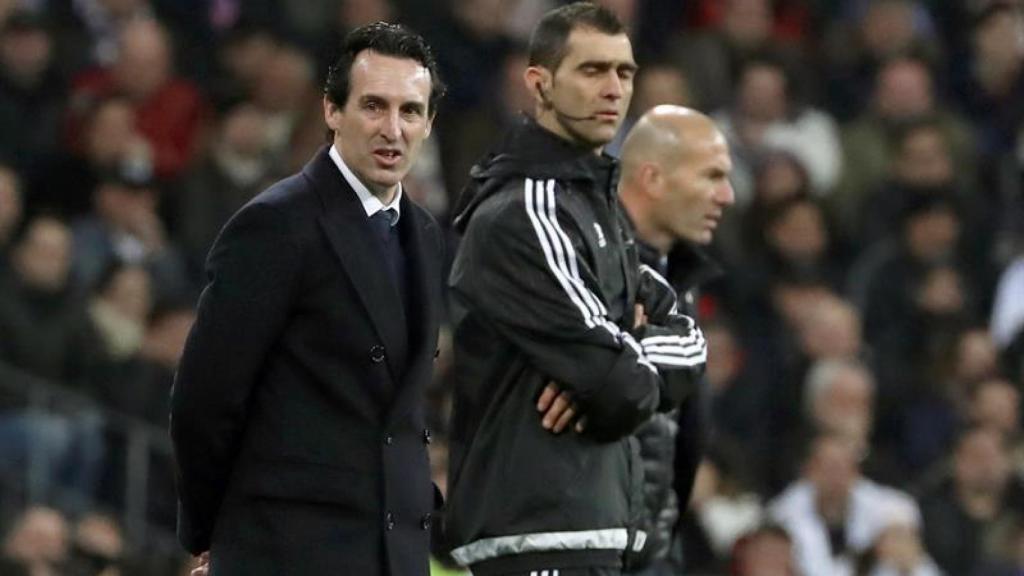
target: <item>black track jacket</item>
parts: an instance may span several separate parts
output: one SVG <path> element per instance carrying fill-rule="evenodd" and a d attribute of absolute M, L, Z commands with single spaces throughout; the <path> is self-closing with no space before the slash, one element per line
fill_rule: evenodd
<path fill-rule="evenodd" d="M 445 517 L 445 540 L 453 558 L 478 574 L 572 566 L 619 566 L 624 550 L 643 548 L 645 536 L 634 524 L 643 514 L 639 452 L 629 435 L 656 411 L 672 409 L 690 392 L 706 360 L 706 343 L 692 319 L 676 313 L 674 291 L 651 269 L 640 266 L 630 226 L 616 195 L 617 161 L 574 146 L 525 118 L 508 136 L 502 148 L 473 169 L 455 224 L 464 235 L 450 278 L 453 307 L 456 388 L 452 420 L 449 497 Z M 543 429 L 535 406 L 541 391 L 550 380 L 571 391 L 588 421 L 583 435 L 569 430 L 557 435 Z M 634 303 L 644 304 L 650 323 L 634 330 Z"/>

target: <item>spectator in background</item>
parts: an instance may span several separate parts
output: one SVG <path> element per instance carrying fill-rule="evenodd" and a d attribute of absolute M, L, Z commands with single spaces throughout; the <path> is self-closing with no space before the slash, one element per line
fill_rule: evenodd
<path fill-rule="evenodd" d="M 904 509 L 897 508 L 893 513 L 869 550 L 865 552 L 857 562 L 858 576 L 944 576 L 933 560 L 925 550 L 921 539 L 920 521 Z"/>
<path fill-rule="evenodd" d="M 868 550 L 888 525 L 893 511 L 903 512 L 915 525 L 921 521 L 917 506 L 910 496 L 896 489 L 884 487 L 863 477 L 859 470 L 857 449 L 841 437 L 821 435 L 811 443 L 801 479 L 796 482 L 769 504 L 769 516 L 784 527 L 793 536 L 799 567 L 804 574 L 829 574 L 833 576 L 853 576 L 856 557 Z"/>
<path fill-rule="evenodd" d="M 795 560 L 794 542 L 787 530 L 775 524 L 765 524 L 741 537 L 733 547 L 730 576 L 797 576 L 801 574 Z"/>
<path fill-rule="evenodd" d="M 23 201 L 21 180 L 16 172 L 8 166 L 0 164 L 0 277 L 4 276 L 7 272 L 10 245 L 23 216 Z"/>
<path fill-rule="evenodd" d="M 274 175 L 267 117 L 262 110 L 249 101 L 241 101 L 228 108 L 220 119 L 209 151 L 205 158 L 185 180 L 178 196 L 173 202 L 178 206 L 178 234 L 189 268 L 191 278 L 201 280 L 204 274 L 203 267 L 208 252 L 217 234 L 229 217 L 263 188 Z"/>
<path fill-rule="evenodd" d="M 509 129 L 522 114 L 531 111 L 533 104 L 532 97 L 522 79 L 528 63 L 526 45 L 511 44 L 500 63 L 494 91 L 495 97 L 486 101 L 483 106 L 466 110 L 452 110 L 451 114 L 457 116 L 459 120 L 445 121 L 445 128 L 449 133 L 449 137 L 439 145 L 446 186 L 451 206 L 457 199 L 459 193 L 469 180 L 470 169 L 483 155 L 498 143 L 498 135 Z"/>
<path fill-rule="evenodd" d="M 965 430 L 958 439 L 952 458 L 951 466 L 928 480 L 924 485 L 918 497 L 924 521 L 923 534 L 927 549 L 942 569 L 949 575 L 969 574 L 984 561 L 993 558 L 1000 533 L 1020 521 L 1024 507 L 1024 485 L 1013 472 L 1006 447 L 1000 435 L 992 431 L 976 427 Z"/>
<path fill-rule="evenodd" d="M 57 153 L 59 139 L 62 108 L 66 91 L 54 65 L 54 48 L 51 33 L 43 17 L 26 12 L 19 12 L 12 15 L 0 28 L 0 161 L 9 163 L 23 174 L 30 174 L 39 169 Z"/>
<path fill-rule="evenodd" d="M 1016 145 L 1019 131 L 1024 123 L 1024 109 L 1018 104 L 1024 97 L 1024 45 L 1020 33 L 1020 10 L 1013 2 L 990 1 L 975 16 L 972 29 L 970 54 L 963 69 L 954 70 L 954 92 L 960 106 L 977 127 L 979 151 L 984 160 L 991 160 L 1002 154 L 1011 152 Z"/>
<path fill-rule="evenodd" d="M 942 143 L 942 149 L 933 147 L 929 156 L 936 171 L 948 165 L 948 174 L 936 174 L 937 183 L 950 186 L 970 184 L 975 174 L 975 141 L 972 127 L 943 104 L 936 92 L 932 70 L 929 64 L 920 58 L 908 55 L 895 57 L 881 64 L 873 80 L 874 90 L 870 105 L 852 122 L 843 128 L 844 171 L 830 202 L 844 234 L 851 238 L 858 238 L 865 225 L 863 218 L 868 196 L 884 184 L 890 172 L 898 179 L 906 177 L 908 158 L 902 158 L 905 130 L 924 121 L 938 133 L 932 139 Z"/>
<path fill-rule="evenodd" d="M 123 96 L 130 101 L 136 117 L 136 126 L 150 146 L 156 177 L 169 180 L 176 178 L 189 166 L 196 151 L 204 114 L 204 103 L 198 90 L 191 82 L 174 75 L 171 45 L 166 29 L 154 20 L 132 20 L 118 34 L 119 53 L 110 68 L 99 68 L 88 71 L 74 79 L 71 95 L 71 113 L 69 129 L 73 143 L 81 136 L 81 114 L 94 101 L 112 95 Z"/>
<path fill-rule="evenodd" d="M 975 196 L 974 189 L 964 184 L 971 179 L 960 180 L 946 133 L 936 120 L 926 119 L 909 122 L 895 134 L 894 153 L 888 176 L 877 188 L 864 194 L 862 202 L 856 209 L 856 221 L 862 226 L 855 237 L 860 245 L 869 246 L 893 234 L 899 227 L 900 219 L 911 204 L 921 201 L 928 196 L 944 196 L 957 203 L 962 223 L 970 229 L 964 231 L 975 245 L 982 245 L 978 221 L 984 210 L 981 199 Z M 980 258 L 990 257 L 976 249 Z"/>
<path fill-rule="evenodd" d="M 150 275 L 143 266 L 126 264 L 116 260 L 110 262 L 99 278 L 89 306 L 89 313 L 96 330 L 102 341 L 107 357 L 114 363 L 122 361 L 138 352 L 142 344 L 146 319 L 152 306 L 152 292 Z"/>
<path fill-rule="evenodd" d="M 963 230 L 961 217 L 953 200 L 944 194 L 923 194 L 910 197 L 902 210 L 902 223 L 895 231 L 898 236 L 864 251 L 854 264 L 848 277 L 851 284 L 848 289 L 853 301 L 863 313 L 865 324 L 865 335 L 870 342 L 877 342 L 891 330 L 906 326 L 915 307 L 913 303 L 916 289 L 922 283 L 930 267 L 957 263 Z"/>
<path fill-rule="evenodd" d="M 113 518 L 97 513 L 88 513 L 78 520 L 71 531 L 69 558 L 65 576 L 131 576 L 131 573 L 122 570 L 125 553 L 125 543 L 121 528 Z"/>
<path fill-rule="evenodd" d="M 30 184 L 28 198 L 30 208 L 61 214 L 71 218 L 89 211 L 93 192 L 104 173 L 117 170 L 152 171 L 153 160 L 151 147 L 136 126 L 136 116 L 129 99 L 119 96 L 111 96 L 96 100 L 83 118 L 82 138 L 76 148 L 64 150 L 61 157 L 57 159 L 45 173 L 37 174 Z"/>
<path fill-rule="evenodd" d="M 15 522 L 4 538 L 2 551 L 4 560 L 8 562 L 14 576 L 63 576 L 65 566 L 69 556 L 70 539 L 68 522 L 61 513 L 53 509 L 42 507 L 32 507 L 25 510 Z"/>
<path fill-rule="evenodd" d="M 266 63 L 270 61 L 280 48 L 280 41 L 270 29 L 251 24 L 240 23 L 226 33 L 219 44 L 215 55 L 217 72 L 206 87 L 214 105 L 221 108 L 226 103 L 249 99 L 254 95 Z"/>
<path fill-rule="evenodd" d="M 862 114 L 872 98 L 871 89 L 875 86 L 875 98 L 878 97 L 876 78 L 889 60 L 913 53 L 931 61 L 940 57 L 940 48 L 934 40 L 929 12 L 918 0 L 875 0 L 842 3 L 844 13 L 829 25 L 823 35 L 824 63 L 823 76 L 827 106 L 841 121 L 848 121 Z"/>
<path fill-rule="evenodd" d="M 79 386 L 94 379 L 102 353 L 98 347 L 83 304 L 74 294 L 69 284 L 72 244 L 71 232 L 62 221 L 46 216 L 38 216 L 26 222 L 12 245 L 10 260 L 10 273 L 0 289 L 0 358 L 14 366 L 41 377 Z"/>
<path fill-rule="evenodd" d="M 763 522 L 765 514 L 763 505 L 759 496 L 750 490 L 748 483 L 749 470 L 736 446 L 721 442 L 712 442 L 699 466 L 690 501 L 677 528 L 681 533 L 685 573 L 717 573 L 726 564 L 737 541 Z"/>
<path fill-rule="evenodd" d="M 294 46 L 280 46 L 270 57 L 268 61 L 262 63 L 253 94 L 253 102 L 264 116 L 266 138 L 273 161 L 274 175 L 279 176 L 289 171 L 309 157 L 305 150 L 292 149 L 299 129 L 306 121 L 313 121 L 316 126 L 317 146 L 323 143 L 323 128 L 318 115 L 310 113 L 315 109 L 316 92 L 315 87 L 316 79 L 313 60 L 307 53 Z"/>
<path fill-rule="evenodd" d="M 94 290 L 101 274 L 111 263 L 117 261 L 145 266 L 152 278 L 156 292 L 154 296 L 157 300 L 180 298 L 190 294 L 184 258 L 168 236 L 164 225 L 157 212 L 158 193 L 153 182 L 145 171 L 124 169 L 105 173 L 93 193 L 94 213 L 74 220 L 73 227 L 75 250 L 73 264 L 74 280 L 77 286 L 86 291 Z"/>
<path fill-rule="evenodd" d="M 780 59 L 766 55 L 746 61 L 738 71 L 736 88 L 732 105 L 715 113 L 714 117 L 729 139 L 737 159 L 736 176 L 737 202 L 743 207 L 752 200 L 752 173 L 760 158 L 772 150 L 783 150 L 798 158 L 807 170 L 814 193 L 827 196 L 835 185 L 842 167 L 841 148 L 837 124 L 827 113 L 800 103 L 796 94 L 795 78 Z"/>
<path fill-rule="evenodd" d="M 730 105 L 735 91 L 734 80 L 738 77 L 744 61 L 775 46 L 772 37 L 773 18 L 771 1 L 765 0 L 727 0 L 724 4 L 723 14 L 716 28 L 695 34 L 681 34 L 668 48 L 669 61 L 679 64 L 692 83 L 699 109 L 714 110 Z"/>
<path fill-rule="evenodd" d="M 114 64 L 125 49 L 119 38 L 124 28 L 135 22 L 152 18 L 153 10 L 150 0 L 77 0 L 71 3 L 64 34 L 62 55 L 72 59 L 67 65 L 70 71 L 77 71 L 91 65 L 106 67 Z"/>

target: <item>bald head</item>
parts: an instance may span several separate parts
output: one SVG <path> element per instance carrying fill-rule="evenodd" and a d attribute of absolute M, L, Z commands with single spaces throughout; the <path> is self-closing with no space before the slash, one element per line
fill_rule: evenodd
<path fill-rule="evenodd" d="M 719 140 L 724 143 L 724 138 L 713 122 L 708 116 L 689 108 L 671 105 L 662 105 L 652 108 L 642 116 L 629 133 L 622 147 L 621 156 L 624 175 L 627 175 L 645 163 L 656 162 L 663 165 L 676 160 L 687 154 L 694 145 L 707 144 Z"/>
<path fill-rule="evenodd" d="M 735 201 L 729 179 L 732 167 L 727 141 L 709 117 L 692 109 L 670 105 L 655 106 L 642 116 L 629 133 L 622 148 L 622 162 L 623 172 L 621 196 L 642 240 L 666 252 L 676 240 L 684 240 L 700 244 L 709 243 L 725 208 Z"/>

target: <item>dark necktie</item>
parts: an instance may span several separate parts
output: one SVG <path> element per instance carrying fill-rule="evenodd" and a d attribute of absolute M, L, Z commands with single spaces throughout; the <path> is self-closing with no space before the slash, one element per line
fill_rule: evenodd
<path fill-rule="evenodd" d="M 398 215 L 394 209 L 385 209 L 377 212 L 369 219 L 377 237 L 380 242 L 386 256 L 390 275 L 396 286 L 402 299 L 403 305 L 407 305 L 406 267 L 405 258 L 400 239 L 398 226 L 393 224 Z"/>

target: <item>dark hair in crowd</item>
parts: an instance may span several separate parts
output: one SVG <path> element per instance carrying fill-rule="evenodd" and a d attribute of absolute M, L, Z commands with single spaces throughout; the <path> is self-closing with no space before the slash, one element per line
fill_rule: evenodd
<path fill-rule="evenodd" d="M 428 105 L 430 114 L 436 113 L 438 103 L 446 91 L 445 85 L 440 77 L 436 60 L 431 49 L 423 38 L 403 25 L 383 22 L 377 22 L 354 29 L 347 35 L 338 55 L 329 69 L 323 91 L 327 98 L 339 107 L 345 107 L 350 90 L 350 74 L 352 65 L 357 56 L 365 50 L 370 50 L 381 55 L 415 60 L 429 71 L 432 85 Z"/>
<path fill-rule="evenodd" d="M 532 35 L 529 47 L 529 66 L 541 66 L 552 71 L 556 70 L 566 55 L 566 45 L 572 31 L 581 28 L 593 30 L 610 35 L 625 34 L 625 27 L 614 13 L 604 7 L 587 2 L 577 2 L 553 10 L 544 15 Z"/>

